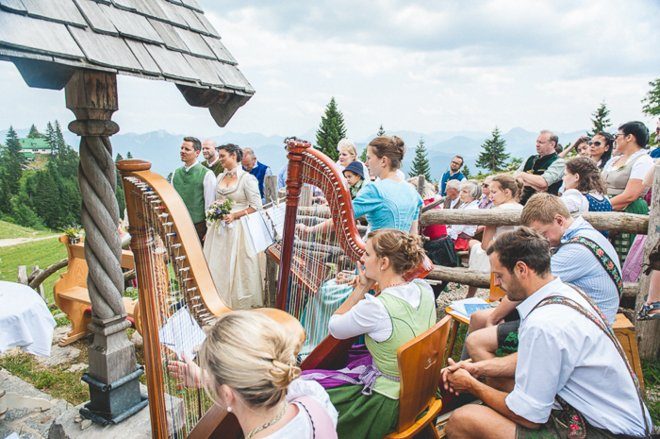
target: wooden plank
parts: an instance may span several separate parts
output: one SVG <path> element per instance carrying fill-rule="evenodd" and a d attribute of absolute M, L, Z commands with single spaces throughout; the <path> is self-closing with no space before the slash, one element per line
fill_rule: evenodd
<path fill-rule="evenodd" d="M 27 10 L 23 3 L 19 0 L 0 0 L 0 7 L 11 11 L 23 12 L 27 12 Z"/>
<path fill-rule="evenodd" d="M 104 7 L 103 10 L 104 13 L 117 29 L 121 35 L 127 36 L 149 42 L 159 44 L 165 43 L 150 23 L 144 16 L 117 8 L 111 7 Z"/>
<path fill-rule="evenodd" d="M 166 1 L 162 0 L 150 0 L 158 3 L 160 8 L 162 9 L 163 13 L 166 18 L 170 23 L 174 23 L 182 27 L 188 27 L 188 25 L 184 18 L 178 13 L 178 7 Z"/>
<path fill-rule="evenodd" d="M 183 5 L 181 5 L 176 7 L 177 14 L 184 20 L 188 28 L 192 31 L 206 33 L 206 28 L 202 22 L 197 18 L 197 15 L 194 11 Z"/>
<path fill-rule="evenodd" d="M 224 45 L 219 38 L 215 38 L 204 36 L 202 37 L 209 46 L 213 51 L 217 58 L 221 61 L 223 61 L 233 65 L 237 64 L 236 60 L 230 53 Z"/>
<path fill-rule="evenodd" d="M 214 86 L 223 86 L 216 72 L 219 63 L 218 61 L 201 58 L 186 54 L 182 54 L 202 83 Z"/>
<path fill-rule="evenodd" d="M 1 13 L 0 18 L 0 47 L 10 47 L 24 49 L 34 53 L 49 54 L 72 58 L 84 58 L 84 54 L 65 26 L 57 23 L 9 13 Z"/>
<path fill-rule="evenodd" d="M 40 0 L 21 0 L 27 10 L 29 15 L 40 17 L 59 22 L 87 28 L 88 24 L 72 0 L 50 0 L 46 1 Z"/>
<path fill-rule="evenodd" d="M 150 19 L 148 21 L 159 35 L 166 46 L 170 49 L 181 51 L 188 51 L 188 47 L 179 34 L 174 31 L 174 26 L 168 23 L 164 23 L 161 21 Z"/>
<path fill-rule="evenodd" d="M 220 37 L 218 33 L 214 27 L 203 12 L 199 13 L 196 13 L 196 16 L 199 21 L 203 24 L 206 31 L 211 36 L 219 38 Z"/>
<path fill-rule="evenodd" d="M 226 87 L 241 90 L 248 92 L 254 92 L 254 90 L 243 74 L 239 70 L 236 66 L 223 63 L 218 63 L 217 66 L 219 68 L 218 75 Z"/>
<path fill-rule="evenodd" d="M 182 53 L 170 51 L 162 47 L 153 45 L 147 45 L 146 48 L 158 65 L 164 76 L 195 81 L 199 78 L 184 58 Z"/>
<path fill-rule="evenodd" d="M 144 43 L 127 39 L 125 41 L 138 61 L 142 67 L 143 71 L 153 73 L 158 75 L 163 74 L 155 61 L 154 61 L 146 47 L 144 46 L 149 43 Z"/>
<path fill-rule="evenodd" d="M 76 28 L 70 28 L 71 33 L 74 37 L 84 52 L 88 60 L 93 63 L 125 69 L 131 71 L 142 71 L 142 66 L 132 53 L 123 39 L 118 37 L 96 33 L 90 29 L 84 30 Z"/>
<path fill-rule="evenodd" d="M 117 35 L 119 34 L 112 22 L 102 11 L 109 8 L 109 7 L 101 5 L 92 0 L 74 0 L 86 19 L 90 27 L 96 31 L 106 33 Z"/>
<path fill-rule="evenodd" d="M 654 248 L 660 239 L 660 234 L 658 230 L 660 227 L 660 163 L 656 163 L 655 166 L 651 207 L 649 214 L 648 235 L 644 247 L 644 252 L 643 263 L 649 263 L 650 256 Z M 655 360 L 660 358 L 660 320 L 650 320 L 648 321 L 636 321 L 635 323 L 639 345 L 639 353 L 642 359 Z M 646 300 L 645 297 L 649 292 L 650 286 L 650 276 L 642 273 L 639 292 L 636 301 L 636 309 L 638 310 Z"/>
<path fill-rule="evenodd" d="M 170 27 L 181 39 L 185 44 L 188 52 L 195 55 L 213 59 L 215 59 L 215 54 L 207 44 L 200 34 L 188 30 L 175 27 Z"/>
<path fill-rule="evenodd" d="M 190 8 L 198 12 L 202 13 L 204 12 L 201 7 L 197 1 L 198 0 L 181 0 L 181 3 L 189 8 Z"/>

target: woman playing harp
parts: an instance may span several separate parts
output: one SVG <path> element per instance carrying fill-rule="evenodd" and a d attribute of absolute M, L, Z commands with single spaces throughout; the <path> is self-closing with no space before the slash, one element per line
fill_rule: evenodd
<path fill-rule="evenodd" d="M 405 149 L 403 141 L 395 136 L 381 136 L 373 139 L 367 147 L 367 166 L 371 175 L 378 177 L 375 182 L 364 187 L 353 200 L 354 218 L 365 216 L 371 231 L 387 228 L 416 233 L 420 210 L 423 202 L 413 186 L 400 179 L 397 173 L 404 157 Z M 323 282 L 317 293 L 310 296 L 301 315 L 308 336 L 301 353 L 303 357 L 311 352 L 327 335 L 327 324 L 333 312 L 342 304 L 353 288 L 352 284 L 347 284 L 341 269 L 346 267 L 337 267 L 337 277 Z M 297 230 L 303 236 L 313 236 L 327 234 L 332 228 L 332 219 L 313 226 L 299 224 Z"/>

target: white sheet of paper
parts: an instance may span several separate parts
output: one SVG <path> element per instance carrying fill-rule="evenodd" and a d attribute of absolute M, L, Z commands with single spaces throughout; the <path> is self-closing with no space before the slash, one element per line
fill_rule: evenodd
<path fill-rule="evenodd" d="M 468 298 L 452 302 L 450 305 L 451 309 L 460 314 L 465 316 L 467 315 L 465 307 L 465 304 L 487 304 L 486 300 L 476 297 L 471 297 L 473 298 Z"/>
<path fill-rule="evenodd" d="M 159 332 L 160 342 L 165 345 L 176 353 L 181 360 L 184 356 L 190 359 L 193 359 L 198 348 L 207 337 L 197 322 L 188 311 L 188 307 L 182 307 L 174 313 L 160 329 Z"/>
<path fill-rule="evenodd" d="M 241 217 L 241 220 L 247 228 L 249 237 L 248 241 L 249 255 L 255 255 L 263 251 L 273 243 L 273 239 L 266 222 L 265 222 L 261 212 L 258 211 Z"/>

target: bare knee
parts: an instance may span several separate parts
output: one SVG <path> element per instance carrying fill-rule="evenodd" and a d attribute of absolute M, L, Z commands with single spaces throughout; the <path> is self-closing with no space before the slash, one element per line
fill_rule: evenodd
<path fill-rule="evenodd" d="M 493 311 L 488 309 L 486 310 L 482 310 L 474 312 L 470 317 L 469 330 L 471 332 L 485 327 L 489 316 Z"/>
<path fill-rule="evenodd" d="M 473 332 L 469 334 L 465 341 L 466 350 L 468 354 L 473 361 L 479 361 L 492 358 L 497 348 L 497 340 L 496 327 L 488 327 Z"/>
<path fill-rule="evenodd" d="M 457 409 L 452 413 L 445 428 L 446 435 L 450 438 L 458 438 L 469 437 L 468 433 L 470 430 L 470 426 L 474 420 L 474 414 L 471 412 L 469 404 L 468 406 L 464 406 Z"/>

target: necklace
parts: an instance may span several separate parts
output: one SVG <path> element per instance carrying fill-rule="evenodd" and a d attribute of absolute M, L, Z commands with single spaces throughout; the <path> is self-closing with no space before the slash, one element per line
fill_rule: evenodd
<path fill-rule="evenodd" d="M 260 432 L 275 424 L 281 420 L 285 413 L 288 404 L 284 404 L 284 405 L 278 414 L 274 418 L 262 425 L 250 431 L 245 437 L 245 439 L 250 439 Z"/>
<path fill-rule="evenodd" d="M 385 289 L 402 285 L 409 283 L 406 281 L 401 281 L 403 282 L 394 283 L 382 288 L 381 291 Z"/>

